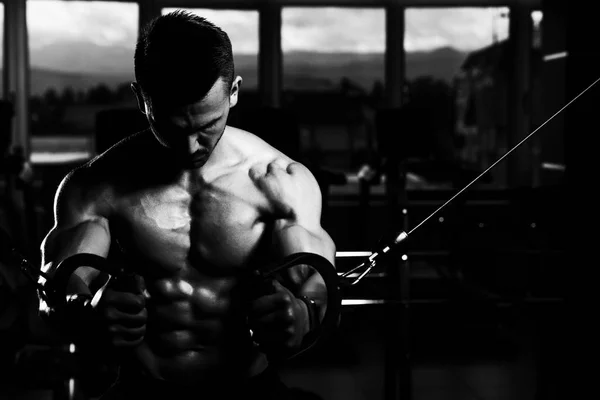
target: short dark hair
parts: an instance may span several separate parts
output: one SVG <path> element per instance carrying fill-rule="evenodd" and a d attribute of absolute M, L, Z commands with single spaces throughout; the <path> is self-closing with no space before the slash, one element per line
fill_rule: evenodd
<path fill-rule="evenodd" d="M 225 32 L 204 18 L 187 11 L 178 10 L 155 18 L 141 32 L 136 45 L 134 57 L 134 68 L 135 78 L 140 87 L 145 100 L 151 103 L 153 99 L 162 97 L 170 103 L 176 102 L 183 104 L 198 101 L 205 97 L 219 77 L 223 78 L 228 91 L 233 80 L 234 66 L 230 39 Z"/>

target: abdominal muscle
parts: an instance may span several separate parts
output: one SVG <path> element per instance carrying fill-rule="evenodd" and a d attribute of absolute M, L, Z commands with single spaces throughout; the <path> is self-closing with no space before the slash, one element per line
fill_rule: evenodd
<path fill-rule="evenodd" d="M 153 378 L 186 385 L 205 385 L 225 380 L 231 382 L 256 375 L 266 368 L 266 360 L 253 343 L 246 322 L 245 302 L 238 278 L 218 278 L 203 276 L 200 280 L 198 274 L 195 270 L 192 274 L 180 274 L 174 278 L 146 281 L 146 303 L 148 319 L 144 341 L 134 351 L 134 359 L 143 374 Z"/>
<path fill-rule="evenodd" d="M 151 377 L 186 384 L 216 381 L 229 376 L 242 378 L 258 374 L 266 368 L 266 359 L 252 342 L 247 322 L 249 298 L 244 278 L 250 271 L 250 259 L 257 263 L 258 247 L 265 229 L 262 223 L 257 223 L 260 216 L 256 205 L 262 198 L 248 179 L 247 170 L 240 169 L 224 175 L 199 191 L 177 186 L 148 191 L 141 199 L 125 202 L 122 213 L 129 229 L 121 233 L 123 249 L 135 259 L 135 271 L 144 277 L 147 295 L 146 304 L 148 318 L 144 342 L 134 351 L 138 367 Z"/>

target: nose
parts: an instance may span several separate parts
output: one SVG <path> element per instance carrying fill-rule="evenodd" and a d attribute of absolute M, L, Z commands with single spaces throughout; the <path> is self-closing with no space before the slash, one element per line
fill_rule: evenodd
<path fill-rule="evenodd" d="M 193 154 L 194 153 L 200 149 L 200 145 L 198 141 L 198 136 L 197 134 L 193 134 L 188 137 L 188 149 L 189 154 Z"/>

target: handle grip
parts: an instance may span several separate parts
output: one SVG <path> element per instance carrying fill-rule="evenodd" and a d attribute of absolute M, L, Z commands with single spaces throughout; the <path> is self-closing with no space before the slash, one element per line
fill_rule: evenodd
<path fill-rule="evenodd" d="M 273 279 L 278 272 L 292 267 L 297 265 L 304 264 L 311 266 L 320 274 L 324 281 L 327 291 L 327 305 L 324 317 L 321 322 L 312 333 L 308 343 L 303 344 L 300 350 L 291 355 L 284 357 L 288 359 L 294 358 L 308 350 L 331 335 L 337 327 L 342 308 L 342 297 L 339 285 L 339 278 L 334 266 L 325 258 L 315 253 L 299 252 L 290 255 L 284 258 L 281 263 L 274 266 L 258 272 L 260 278 L 264 281 Z"/>

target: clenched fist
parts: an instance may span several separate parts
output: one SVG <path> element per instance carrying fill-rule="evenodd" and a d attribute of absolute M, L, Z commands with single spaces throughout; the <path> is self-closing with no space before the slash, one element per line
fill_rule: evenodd
<path fill-rule="evenodd" d="M 144 288 L 142 277 L 136 275 L 132 275 L 125 278 L 121 278 L 109 284 L 102 295 L 96 307 L 101 323 L 110 342 L 110 344 L 116 348 L 127 348 L 134 347 L 141 343 L 144 337 L 146 330 L 147 313 L 145 305 L 145 298 L 143 294 Z"/>
<path fill-rule="evenodd" d="M 262 191 L 270 202 L 276 217 L 282 219 L 308 226 L 315 226 L 320 223 L 321 201 L 321 195 L 319 187 L 312 173 L 304 165 L 297 163 L 284 161 L 280 159 L 273 161 L 266 165 L 257 165 L 250 168 L 249 175 L 258 188 Z"/>
<path fill-rule="evenodd" d="M 286 288 L 277 281 L 273 280 L 267 284 L 271 287 L 263 294 L 252 301 L 248 318 L 250 328 L 253 333 L 253 340 L 267 353 L 277 354 L 278 352 L 292 350 L 300 346 L 305 335 L 309 329 L 309 319 L 307 307 L 303 301 L 297 298 Z"/>

